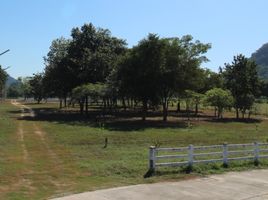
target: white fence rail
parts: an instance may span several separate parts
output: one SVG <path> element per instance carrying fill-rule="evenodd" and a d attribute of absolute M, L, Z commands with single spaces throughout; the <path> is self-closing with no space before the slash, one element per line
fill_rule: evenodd
<path fill-rule="evenodd" d="M 155 171 L 158 167 L 169 166 L 171 167 L 184 166 L 186 165 L 191 166 L 197 163 L 205 163 L 222 162 L 226 167 L 230 161 L 239 160 L 252 160 L 258 164 L 260 158 L 268 158 L 268 143 L 258 143 L 256 142 L 251 144 L 227 144 L 219 145 L 203 146 L 199 146 L 189 145 L 188 147 L 174 148 L 158 148 L 151 146 L 149 150 L 149 170 Z M 167 151 L 169 153 L 167 156 Z"/>

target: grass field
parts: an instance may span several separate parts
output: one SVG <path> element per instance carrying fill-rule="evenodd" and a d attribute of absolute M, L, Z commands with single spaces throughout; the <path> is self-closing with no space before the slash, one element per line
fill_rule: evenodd
<path fill-rule="evenodd" d="M 187 174 L 181 169 L 162 169 L 156 176 L 146 179 L 142 178 L 148 169 L 148 147 L 155 144 L 165 147 L 196 145 L 220 144 L 224 142 L 233 143 L 250 143 L 255 141 L 266 142 L 268 138 L 268 120 L 255 120 L 240 122 L 229 120 L 220 121 L 206 120 L 193 120 L 190 125 L 177 117 L 170 117 L 169 122 L 163 123 L 160 117 L 150 117 L 146 123 L 134 117 L 115 120 L 101 121 L 104 126 L 100 126 L 93 118 L 82 117 L 77 114 L 71 114 L 66 111 L 57 112 L 57 104 L 27 104 L 36 111 L 37 116 L 33 118 L 21 113 L 20 108 L 8 103 L 0 103 L 0 175 L 0 199 L 44 199 L 78 192 L 125 185 L 183 179 L 211 173 L 220 173 L 224 171 L 256 168 L 252 163 L 235 163 L 225 170 L 220 164 L 197 166 L 192 174 Z M 103 149 L 105 138 L 108 138 L 108 147 Z M 266 167 L 268 162 L 263 162 L 259 167 Z"/>

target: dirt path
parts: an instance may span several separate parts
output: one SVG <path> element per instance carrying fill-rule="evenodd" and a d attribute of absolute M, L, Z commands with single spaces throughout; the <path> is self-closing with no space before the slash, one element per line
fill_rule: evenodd
<path fill-rule="evenodd" d="M 54 164 L 55 163 L 59 163 L 60 161 L 59 157 L 56 154 L 52 149 L 49 144 L 46 138 L 46 133 L 39 127 L 37 123 L 33 122 L 32 125 L 33 125 L 32 129 L 35 135 L 36 136 L 37 136 L 40 143 L 42 143 L 43 148 Z M 34 118 L 35 117 L 35 113 L 34 112 L 31 108 L 20 103 L 14 100 L 10 102 L 15 106 L 21 109 L 21 117 L 30 117 Z M 20 122 L 18 132 L 19 140 L 21 143 L 22 149 L 24 153 L 24 157 L 26 160 L 29 156 L 28 149 L 27 151 L 24 139 L 24 135 L 23 122 Z"/>
<path fill-rule="evenodd" d="M 24 132 L 22 127 L 22 123 L 20 121 L 19 125 L 18 132 L 17 130 L 18 139 L 21 144 L 21 148 L 23 152 L 23 158 L 25 162 L 29 159 L 29 154 L 25 144 L 24 137 Z"/>
<path fill-rule="evenodd" d="M 13 100 L 11 104 L 17 107 L 20 111 L 17 122 L 17 131 L 14 143 L 17 144 L 17 152 L 18 156 L 11 155 L 14 163 L 18 163 L 18 169 L 16 170 L 16 174 L 11 174 L 6 177 L 7 181 L 9 178 L 9 185 L 0 187 L 0 199 L 12 199 L 18 195 L 19 199 L 40 199 L 40 197 L 49 196 L 53 194 L 60 194 L 66 190 L 72 183 L 65 183 L 67 182 L 63 175 L 66 173 L 65 164 L 61 159 L 57 151 L 59 151 L 66 156 L 66 152 L 52 145 L 48 138 L 47 133 L 42 128 L 38 122 L 30 119 L 35 117 L 34 111 L 29 107 Z"/>

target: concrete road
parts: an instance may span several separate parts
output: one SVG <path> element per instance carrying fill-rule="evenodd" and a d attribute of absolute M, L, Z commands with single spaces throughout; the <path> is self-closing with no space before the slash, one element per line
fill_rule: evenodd
<path fill-rule="evenodd" d="M 215 175 L 205 178 L 201 178 L 176 182 L 169 182 L 150 184 L 146 184 L 131 186 L 115 188 L 83 193 L 55 199 L 56 200 L 264 200 L 268 199 L 268 170 L 253 170 L 255 171 L 237 172 L 233 172 L 220 175 Z"/>

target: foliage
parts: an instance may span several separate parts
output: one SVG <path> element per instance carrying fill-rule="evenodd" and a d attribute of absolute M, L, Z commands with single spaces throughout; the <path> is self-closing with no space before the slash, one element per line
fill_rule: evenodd
<path fill-rule="evenodd" d="M 6 82 L 8 76 L 4 69 L 3 70 L 0 64 L 0 92 L 2 95 L 2 92 L 5 86 L 5 82 Z"/>
<path fill-rule="evenodd" d="M 224 81 L 221 73 L 217 73 L 212 71 L 208 69 L 201 69 L 200 72 L 196 78 L 199 81 L 197 85 L 196 91 L 203 94 L 207 91 L 214 88 L 223 88 Z"/>
<path fill-rule="evenodd" d="M 186 90 L 184 95 L 184 99 L 185 99 L 187 106 L 186 104 L 187 109 L 186 107 L 187 112 L 189 112 L 189 106 L 191 105 L 195 105 L 195 113 L 197 116 L 198 112 L 198 106 L 201 104 L 204 97 L 204 94 L 198 93 L 194 91 L 190 90 Z"/>
<path fill-rule="evenodd" d="M 87 96 L 91 98 L 92 99 L 101 98 L 105 96 L 106 94 L 106 87 L 105 85 L 101 83 L 98 83 L 94 84 L 90 83 L 88 84 L 84 84 L 86 85 L 79 86 L 73 89 L 72 92 L 73 98 L 80 99 L 81 99 Z"/>
<path fill-rule="evenodd" d="M 118 77 L 122 87 L 121 91 L 125 91 L 130 95 L 135 97 L 138 100 L 142 102 L 143 108 L 143 120 L 145 120 L 147 111 L 147 105 L 150 101 L 151 104 L 157 104 L 158 100 L 157 93 L 157 86 L 158 72 L 160 67 L 162 63 L 163 51 L 163 44 L 160 40 L 159 37 L 151 33 L 147 38 L 139 42 L 139 44 L 129 51 L 127 55 L 122 59 L 118 69 Z"/>
<path fill-rule="evenodd" d="M 33 77 L 30 78 L 29 83 L 29 84 L 31 88 L 31 93 L 35 100 L 36 100 L 39 104 L 41 100 L 45 97 L 43 87 L 43 74 L 39 73 L 38 74 L 34 74 Z"/>
<path fill-rule="evenodd" d="M 257 73 L 257 66 L 255 62 L 250 60 L 244 56 L 240 54 L 240 55 L 234 57 L 234 61 L 230 64 L 225 64 L 225 67 L 223 73 L 226 88 L 231 91 L 234 98 L 234 106 L 237 112 L 237 118 L 239 118 L 239 110 L 241 111 L 244 117 L 246 110 L 250 110 L 254 102 L 255 98 L 259 93 L 260 87 L 260 82 Z"/>
<path fill-rule="evenodd" d="M 68 49 L 71 41 L 66 39 L 62 37 L 52 41 L 50 48 L 50 49 L 47 55 L 44 59 L 46 65 L 44 75 L 44 91 L 47 95 L 48 96 L 56 96 L 60 98 L 66 98 L 68 94 L 74 86 L 73 80 L 74 76 L 71 71 L 69 64 L 68 57 Z"/>
<path fill-rule="evenodd" d="M 68 49 L 68 55 L 70 62 L 72 73 L 76 75 L 73 80 L 76 84 L 76 86 L 88 83 L 105 82 L 111 71 L 114 67 L 114 64 L 118 56 L 122 54 L 126 49 L 125 45 L 126 45 L 125 41 L 112 36 L 108 29 L 97 28 L 91 24 L 85 24 L 80 28 L 73 28 L 71 32 L 72 39 L 70 45 Z"/>
<path fill-rule="evenodd" d="M 210 44 L 203 44 L 198 41 L 192 42 L 192 37 L 188 35 L 181 38 L 160 38 L 154 34 L 149 34 L 147 38 L 144 39 L 136 46 L 122 59 L 117 72 L 122 89 L 120 90 L 127 92 L 143 103 L 143 119 L 145 119 L 147 110 L 147 104 L 157 105 L 161 103 L 163 106 L 163 120 L 166 121 L 167 117 L 168 104 L 171 98 L 187 89 L 196 87 L 195 77 L 199 75 L 200 70 L 199 67 L 202 62 L 208 60 L 202 55 L 210 48 Z"/>
<path fill-rule="evenodd" d="M 8 87 L 7 92 L 7 97 L 12 98 L 17 98 L 22 96 L 22 92 L 20 82 L 15 82 L 13 83 Z"/>
<path fill-rule="evenodd" d="M 24 100 L 25 99 L 32 97 L 31 88 L 31 86 L 29 82 L 30 82 L 31 77 L 20 77 L 18 78 L 20 89 L 19 89 L 21 92 L 23 98 L 24 96 Z"/>
<path fill-rule="evenodd" d="M 204 99 L 204 102 L 208 105 L 213 106 L 217 108 L 217 116 L 218 118 L 223 117 L 223 112 L 225 108 L 229 108 L 232 107 L 233 103 L 233 98 L 231 92 L 228 90 L 224 90 L 220 88 L 214 88 L 206 92 Z"/>
<path fill-rule="evenodd" d="M 234 105 L 238 114 L 240 110 L 244 115 L 247 110 L 250 110 L 259 91 L 260 83 L 258 79 L 255 63 L 241 55 L 235 57 L 233 64 L 226 64 L 224 69 L 220 69 L 220 73 L 213 72 L 207 69 L 200 68 L 201 64 L 209 60 L 204 55 L 212 45 L 202 43 L 198 40 L 194 41 L 192 36 L 188 35 L 181 37 L 161 38 L 155 34 L 150 34 L 135 46 L 127 49 L 125 40 L 112 36 L 108 29 L 96 28 L 92 23 L 71 29 L 71 39 L 66 39 L 62 37 L 52 41 L 49 52 L 44 59 L 46 67 L 42 79 L 42 90 L 39 88 L 46 97 L 59 97 L 61 108 L 63 99 L 66 107 L 68 99 L 76 100 L 80 106 L 82 114 L 85 106 L 88 113 L 88 102 L 95 98 L 101 101 L 103 110 L 107 107 L 115 110 L 118 108 L 117 104 L 122 105 L 125 111 L 128 107 L 142 109 L 142 119 L 145 120 L 149 109 L 157 110 L 162 105 L 163 119 L 166 122 L 168 114 L 168 108 L 171 101 L 177 101 L 179 110 L 180 98 L 185 98 L 192 101 L 195 105 L 196 115 L 198 114 L 198 106 L 202 97 L 205 92 L 214 88 L 224 88 L 229 89 L 234 97 Z M 101 84 L 105 87 L 100 89 L 95 88 Z M 192 95 L 186 92 L 192 90 Z M 265 86 L 261 91 L 265 92 Z"/>

